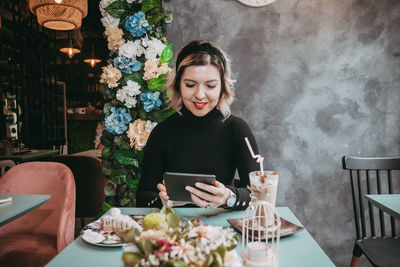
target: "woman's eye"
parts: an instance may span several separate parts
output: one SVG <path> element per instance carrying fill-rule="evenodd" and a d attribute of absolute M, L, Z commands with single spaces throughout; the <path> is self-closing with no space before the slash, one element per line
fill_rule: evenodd
<path fill-rule="evenodd" d="M 185 86 L 189 88 L 192 88 L 196 85 L 194 84 L 185 84 Z"/>
<path fill-rule="evenodd" d="M 209 89 L 210 87 L 211 89 L 216 87 L 216 85 L 207 85 Z"/>

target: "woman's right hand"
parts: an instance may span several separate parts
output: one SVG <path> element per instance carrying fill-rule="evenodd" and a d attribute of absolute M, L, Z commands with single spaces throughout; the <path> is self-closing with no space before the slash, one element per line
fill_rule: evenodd
<path fill-rule="evenodd" d="M 169 200 L 169 196 L 168 196 L 164 182 L 164 180 L 163 179 L 163 184 L 159 183 L 157 186 L 160 192 L 159 191 L 159 196 L 164 206 L 165 206 L 168 208 L 170 208 L 174 206 L 181 206 L 189 203 L 191 202 L 173 201 Z"/>

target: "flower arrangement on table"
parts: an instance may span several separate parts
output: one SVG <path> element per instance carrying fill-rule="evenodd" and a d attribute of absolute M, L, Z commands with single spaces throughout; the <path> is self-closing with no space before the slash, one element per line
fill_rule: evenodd
<path fill-rule="evenodd" d="M 232 229 L 203 224 L 199 219 L 193 218 L 181 221 L 178 215 L 176 215 L 172 209 L 164 207 L 159 213 L 154 212 L 145 216 L 142 224 L 143 232 L 136 228 L 129 231 L 116 233 L 126 242 L 131 244 L 124 247 L 123 260 L 126 267 L 141 266 L 175 266 L 180 267 L 221 266 L 240 266 L 240 259 L 235 250 L 238 243 L 238 238 Z"/>
<path fill-rule="evenodd" d="M 104 206 L 105 210 L 115 206 L 133 206 L 134 193 L 139 182 L 142 157 L 144 148 L 151 131 L 155 125 L 173 113 L 172 109 L 167 109 L 167 96 L 163 90 L 167 75 L 171 70 L 169 66 L 173 57 L 172 45 L 167 42 L 164 24 L 172 22 L 172 14 L 162 8 L 162 0 L 100 0 L 99 7 L 102 16 L 101 21 L 105 29 L 104 35 L 107 39 L 110 57 L 100 79 L 100 89 L 106 101 L 103 110 L 105 117 L 105 129 L 100 140 L 104 147 L 102 151 L 103 168 L 105 176 L 113 181 L 117 188 L 110 184 L 105 187 L 106 199 Z"/>

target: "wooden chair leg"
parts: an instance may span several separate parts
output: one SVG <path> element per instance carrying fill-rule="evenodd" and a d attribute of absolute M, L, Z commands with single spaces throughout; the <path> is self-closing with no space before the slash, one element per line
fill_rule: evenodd
<path fill-rule="evenodd" d="M 360 261 L 360 257 L 354 256 L 352 256 L 351 263 L 350 262 L 350 267 L 357 267 Z"/>

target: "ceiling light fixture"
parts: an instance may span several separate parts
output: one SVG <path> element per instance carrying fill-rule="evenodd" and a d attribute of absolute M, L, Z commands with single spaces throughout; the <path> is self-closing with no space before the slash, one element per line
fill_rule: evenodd
<path fill-rule="evenodd" d="M 93 69 L 96 64 L 101 62 L 101 60 L 100 59 L 96 59 L 94 53 L 94 47 L 92 44 L 91 49 L 91 57 L 87 59 L 84 60 L 85 63 L 89 63 Z"/>
<path fill-rule="evenodd" d="M 87 0 L 28 0 L 29 7 L 33 14 L 37 16 L 38 23 L 43 26 L 50 29 L 57 30 L 72 30 L 81 27 L 82 19 L 87 16 L 88 10 L 88 5 Z"/>
<path fill-rule="evenodd" d="M 78 49 L 73 47 L 71 35 L 70 33 L 68 34 L 69 38 L 69 45 L 66 47 L 60 49 L 59 51 L 63 53 L 66 53 L 69 58 L 71 58 L 76 54 L 81 53 L 81 50 Z"/>

